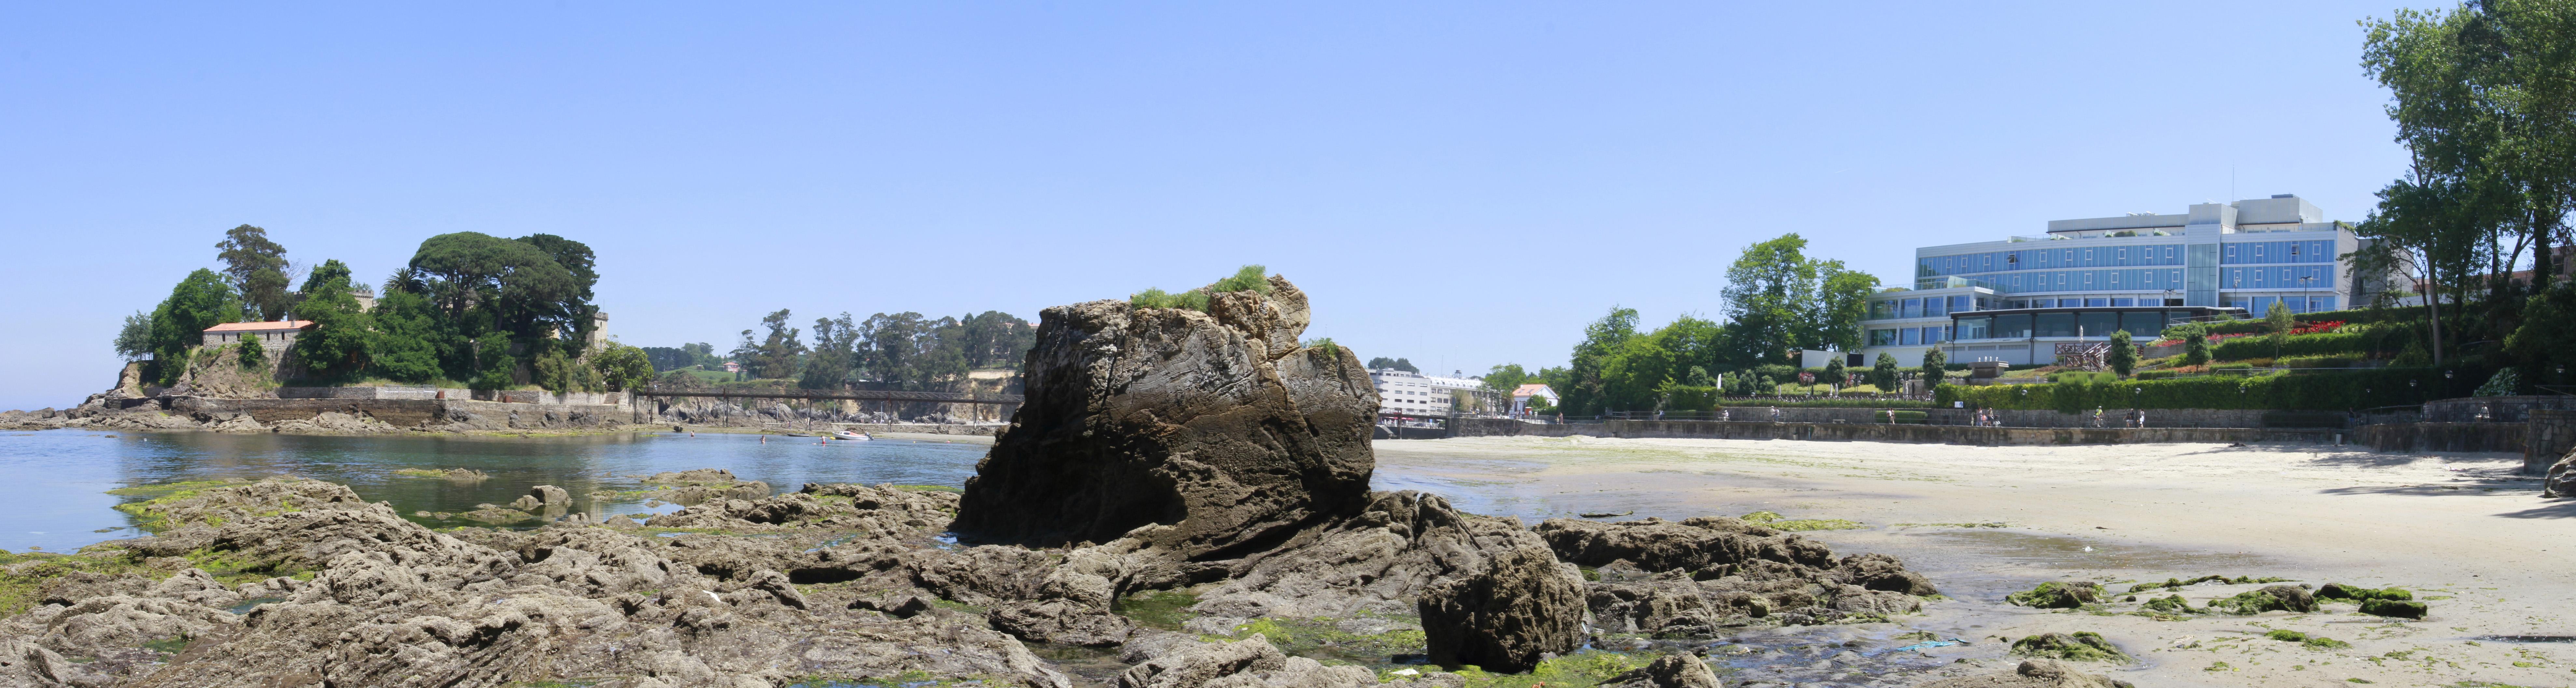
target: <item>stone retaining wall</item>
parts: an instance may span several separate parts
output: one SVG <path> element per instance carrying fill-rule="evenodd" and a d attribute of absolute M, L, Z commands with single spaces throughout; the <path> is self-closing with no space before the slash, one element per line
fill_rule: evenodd
<path fill-rule="evenodd" d="M 2366 444 L 2379 451 L 2420 452 L 2524 452 L 2528 426 L 2524 423 L 2458 423 L 2419 422 L 2415 423 L 2386 423 L 2363 426 L 2355 431 L 2358 443 Z"/>
<path fill-rule="evenodd" d="M 2529 412 L 2524 451 L 2524 473 L 2530 475 L 2545 475 L 2549 467 L 2572 450 L 2576 450 L 2576 411 L 2566 410 L 2534 409 Z"/>
<path fill-rule="evenodd" d="M 202 420 L 245 416 L 266 426 L 292 420 L 311 420 L 328 411 L 375 420 L 398 428 L 444 430 L 516 430 L 589 428 L 628 423 L 632 414 L 630 407 L 610 405 L 536 405 L 451 399 L 442 400 L 396 399 L 212 399 L 176 396 L 167 403 L 168 410 L 195 416 Z"/>

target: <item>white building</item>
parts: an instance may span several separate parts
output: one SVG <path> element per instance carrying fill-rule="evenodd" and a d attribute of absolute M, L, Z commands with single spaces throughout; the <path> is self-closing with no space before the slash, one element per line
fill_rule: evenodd
<path fill-rule="evenodd" d="M 1533 399 L 1541 401 L 1547 406 L 1553 407 L 1559 405 L 1559 396 L 1548 385 L 1536 383 L 1519 385 L 1512 393 L 1510 412 L 1516 415 L 1524 413 L 1530 406 Z"/>
<path fill-rule="evenodd" d="M 283 349 L 291 346 L 301 333 L 313 327 L 316 323 L 306 320 L 224 323 L 207 328 L 201 334 L 201 346 L 228 346 L 247 340 L 260 342 L 264 349 Z"/>
<path fill-rule="evenodd" d="M 1475 378 L 1428 376 L 1396 369 L 1377 369 L 1370 372 L 1371 379 L 1381 398 L 1381 415 L 1402 415 L 1414 417 L 1446 416 L 1452 411 L 1459 391 L 1472 393 L 1483 388 L 1483 381 Z"/>
<path fill-rule="evenodd" d="M 2018 236 L 1996 241 L 1919 248 L 1913 286 L 1872 295 L 1862 326 L 1862 361 L 1886 352 L 1907 366 L 1918 362 L 1927 348 L 1941 347 L 1952 361 L 2001 360 L 2024 365 L 2053 363 L 2055 343 L 2106 340 L 2113 331 L 2127 330 L 2135 337 L 2153 337 L 2174 321 L 2240 314 L 2261 315 L 2277 302 L 2296 314 L 2332 310 L 2366 301 L 2371 280 L 2355 279 L 2346 256 L 2365 245 L 2343 223 L 2327 221 L 2316 205 L 2285 193 L 2268 198 L 2193 205 L 2183 214 L 2133 213 L 2125 216 L 2049 221 L 2044 236 Z"/>

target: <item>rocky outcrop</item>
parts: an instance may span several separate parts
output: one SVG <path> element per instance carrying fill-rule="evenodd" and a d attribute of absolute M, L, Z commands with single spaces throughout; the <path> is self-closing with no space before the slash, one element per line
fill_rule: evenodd
<path fill-rule="evenodd" d="M 1598 625 L 1610 631 L 1672 637 L 1708 637 L 1724 626 L 1758 623 L 1797 625 L 1880 619 L 1921 610 L 1920 596 L 1938 594 L 1931 582 L 1885 554 L 1862 554 L 1835 559 L 1829 548 L 1805 537 L 1728 517 L 1699 517 L 1677 522 L 1654 519 L 1615 523 L 1553 518 L 1535 528 L 1565 561 L 1596 567 L 1597 581 L 1586 583 L 1586 599 Z"/>
<path fill-rule="evenodd" d="M 1614 676 L 1601 684 L 1602 688 L 1722 688 L 1720 681 L 1706 663 L 1695 655 L 1687 653 L 1662 655 L 1644 667 Z"/>
<path fill-rule="evenodd" d="M 1473 664 L 1493 671 L 1518 672 L 1533 668 L 1545 656 L 1568 653 L 1582 644 L 1585 606 L 1580 574 L 1561 566 L 1549 551 L 1522 545 L 1497 554 L 1482 571 L 1441 579 L 1423 591 L 1417 606 L 1427 637 L 1427 653 L 1433 662 Z"/>
<path fill-rule="evenodd" d="M 2543 498 L 2555 498 L 2576 496 L 2576 451 L 2571 451 L 2549 467 L 2546 471 L 2543 483 Z M 6 417 L 0 417 L 0 425 L 5 425 Z"/>
<path fill-rule="evenodd" d="M 1215 294 L 1207 313 L 1177 308 L 1138 308 L 1121 301 L 1100 301 L 1045 309 L 1024 374 L 1028 399 L 967 484 L 955 528 L 982 540 L 1048 546 L 1136 537 L 1172 558 L 1195 560 L 1239 558 L 1273 548 L 1298 533 L 1354 514 L 1365 505 L 1373 460 L 1368 443 L 1378 398 L 1357 357 L 1347 349 L 1298 346 L 1308 315 L 1305 296 L 1283 278 L 1271 277 L 1268 292 L 1244 291 Z"/>

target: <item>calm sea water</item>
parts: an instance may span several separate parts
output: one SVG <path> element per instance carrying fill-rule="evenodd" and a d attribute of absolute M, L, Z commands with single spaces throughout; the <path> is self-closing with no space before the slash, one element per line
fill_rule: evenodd
<path fill-rule="evenodd" d="M 433 436 L 338 437 L 56 430 L 0 433 L 0 549 L 66 552 L 100 541 L 138 536 L 127 515 L 111 507 L 134 498 L 104 494 L 114 488 L 179 481 L 295 475 L 346 484 L 369 501 L 390 501 L 399 512 L 466 512 L 481 503 L 506 504 L 538 485 L 556 485 L 571 491 L 576 509 L 599 515 L 667 512 L 678 506 L 645 507 L 639 500 L 608 495 L 647 487 L 634 478 L 656 472 L 706 468 L 726 468 L 745 480 L 764 480 L 783 493 L 811 481 L 961 486 L 989 445 L 976 443 L 889 439 L 817 445 L 815 438 L 770 437 L 765 444 L 755 435 L 642 433 L 580 437 L 518 438 Z M 480 470 L 493 476 L 476 484 L 393 474 L 398 469 L 441 469 L 459 467 Z M 475 525 L 468 521 L 421 521 L 430 525 Z"/>

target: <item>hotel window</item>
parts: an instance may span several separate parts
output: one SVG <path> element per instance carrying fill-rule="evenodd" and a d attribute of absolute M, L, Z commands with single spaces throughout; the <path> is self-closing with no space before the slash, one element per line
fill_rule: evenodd
<path fill-rule="evenodd" d="M 2081 312 L 2078 317 L 2078 324 L 2080 336 L 2093 337 L 2107 337 L 2120 327 L 2119 314 L 2111 311 Z"/>
<path fill-rule="evenodd" d="M 1922 299 L 1918 298 L 1903 299 L 1902 312 L 1901 317 L 1906 318 L 1915 318 L 1923 316 L 1922 307 Z"/>
<path fill-rule="evenodd" d="M 1899 345 L 1916 345 L 1920 343 L 1919 338 L 1919 332 L 1918 328 L 1903 328 L 1899 329 L 1900 339 Z"/>
<path fill-rule="evenodd" d="M 1995 316 L 1990 329 L 1990 338 L 2026 338 L 2032 335 L 2033 314 L 2019 314 Z"/>
<path fill-rule="evenodd" d="M 1869 346 L 1889 346 L 1896 344 L 1896 329 L 1874 329 L 1869 331 Z"/>
<path fill-rule="evenodd" d="M 1972 297 L 1964 295 L 1948 297 L 1948 306 L 1947 310 L 1954 313 L 1974 310 Z"/>
<path fill-rule="evenodd" d="M 2075 337 L 2075 314 L 2067 312 L 2037 314 L 2035 329 L 2037 337 Z"/>
<path fill-rule="evenodd" d="M 2106 307 L 2110 305 L 2108 298 L 2086 298 L 2084 305 L 2087 307 Z"/>
<path fill-rule="evenodd" d="M 2133 311 L 2121 313 L 2121 329 L 2129 332 L 2135 337 L 2153 338 L 2159 335 L 2163 328 L 2159 311 Z"/>
<path fill-rule="evenodd" d="M 1981 339 L 1988 338 L 1992 317 L 1963 317 L 1956 321 L 1958 330 L 1958 339 Z"/>
<path fill-rule="evenodd" d="M 1930 326 L 1922 328 L 1922 343 L 1927 344 L 1938 344 L 1944 340 L 1943 334 L 1946 326 Z"/>

